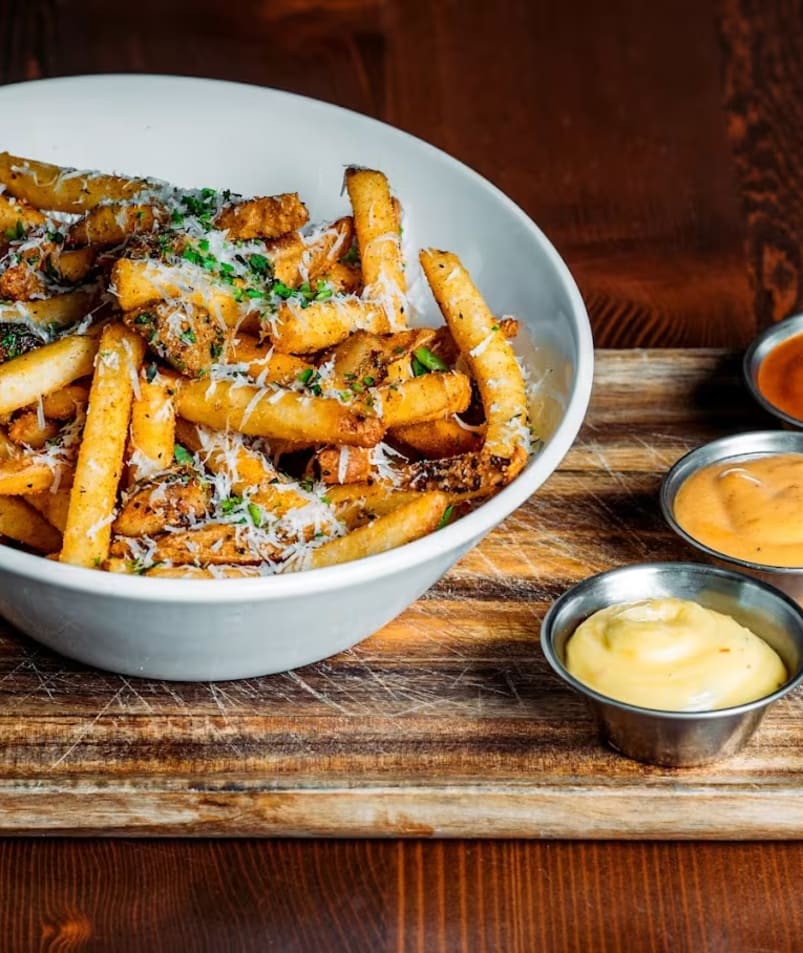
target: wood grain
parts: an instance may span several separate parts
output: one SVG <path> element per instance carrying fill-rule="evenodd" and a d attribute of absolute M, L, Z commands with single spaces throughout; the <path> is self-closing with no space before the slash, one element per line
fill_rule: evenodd
<path fill-rule="evenodd" d="M 304 953 L 321 950 L 333 953 L 589 953 L 765 953 L 795 949 L 803 924 L 799 899 L 803 859 L 802 844 L 671 844 L 474 842 L 128 841 L 51 839 L 0 842 L 0 928 L 7 953 L 48 950 L 173 953 L 183 948 L 198 953 Z"/>
<path fill-rule="evenodd" d="M 763 420 L 738 381 L 734 357 L 726 352 L 600 351 L 591 410 L 576 446 L 546 485 L 404 614 L 362 644 L 327 661 L 282 675 L 217 684 L 175 684 L 118 677 L 69 663 L 4 628 L 0 630 L 0 743 L 5 767 L 0 781 L 0 831 L 314 835 L 743 838 L 799 836 L 803 828 L 803 797 L 798 784 L 803 755 L 794 744 L 803 712 L 797 695 L 773 709 L 758 740 L 740 757 L 713 767 L 679 772 L 637 765 L 600 747 L 582 702 L 551 674 L 537 647 L 539 623 L 550 602 L 572 583 L 592 572 L 629 562 L 688 556 L 659 517 L 656 496 L 665 467 L 698 441 Z M 634 420 L 631 395 L 639 387 L 639 411 Z"/>

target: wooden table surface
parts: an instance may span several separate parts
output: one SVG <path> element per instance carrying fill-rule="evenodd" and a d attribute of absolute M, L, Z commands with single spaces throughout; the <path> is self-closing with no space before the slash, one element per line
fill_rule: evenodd
<path fill-rule="evenodd" d="M 99 71 L 173 72 L 229 78 L 295 90 L 377 116 L 449 150 L 503 188 L 542 226 L 571 266 L 587 302 L 598 346 L 741 347 L 761 327 L 800 306 L 803 181 L 800 112 L 803 30 L 799 5 L 779 0 L 612 0 L 604 5 L 585 0 L 264 0 L 113 3 L 109 0 L 1 0 L 0 82 Z M 706 843 L 470 841 L 183 841 L 18 839 L 0 842 L 0 949 L 17 950 L 478 951 L 781 951 L 801 948 L 803 845 L 796 843 Z"/>

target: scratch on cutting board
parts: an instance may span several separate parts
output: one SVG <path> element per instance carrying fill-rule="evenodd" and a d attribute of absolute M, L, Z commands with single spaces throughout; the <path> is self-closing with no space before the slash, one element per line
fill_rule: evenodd
<path fill-rule="evenodd" d="M 102 708 L 89 723 L 83 724 L 78 728 L 77 735 L 71 745 L 51 764 L 51 768 L 58 767 L 67 760 L 89 734 L 98 722 L 114 704 L 118 701 L 125 690 L 125 686 L 121 686 L 109 699 Z"/>
<path fill-rule="evenodd" d="M 301 677 L 298 673 L 294 671 L 286 672 L 284 677 L 288 680 L 291 681 L 322 703 L 344 714 L 348 714 L 347 709 L 326 695 L 318 691 Z"/>

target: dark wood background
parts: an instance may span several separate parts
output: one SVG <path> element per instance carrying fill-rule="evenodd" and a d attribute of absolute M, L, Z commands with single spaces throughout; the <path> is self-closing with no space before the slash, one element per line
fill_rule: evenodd
<path fill-rule="evenodd" d="M 0 0 L 0 82 L 102 71 L 148 71 L 213 76 L 280 87 L 332 101 L 387 120 L 446 149 L 493 180 L 539 222 L 569 263 L 585 296 L 599 346 L 743 346 L 758 328 L 797 310 L 801 295 L 800 239 L 803 228 L 803 10 L 793 0 L 483 0 L 137 0 Z M 782 845 L 465 842 L 53 841 L 19 840 L 0 843 L 0 949 L 7 950 L 489 951 L 775 951 L 801 948 L 803 846 Z M 90 121 L 75 103 L 76 123 Z"/>

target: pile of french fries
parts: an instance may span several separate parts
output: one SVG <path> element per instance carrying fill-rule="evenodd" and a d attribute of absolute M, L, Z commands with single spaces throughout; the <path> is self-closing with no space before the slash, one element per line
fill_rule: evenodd
<path fill-rule="evenodd" d="M 532 447 L 524 378 L 510 343 L 518 322 L 494 316 L 456 255 L 431 248 L 420 252 L 420 264 L 446 323 L 440 327 L 412 327 L 401 244 L 401 207 L 380 171 L 349 167 L 344 176 L 352 214 L 314 227 L 298 194 L 248 198 L 213 189 L 185 190 L 154 180 L 72 170 L 2 153 L 0 157 L 0 539 L 75 566 L 149 575 L 226 578 L 328 566 L 385 551 L 438 529 L 512 480 L 525 465 Z"/>

